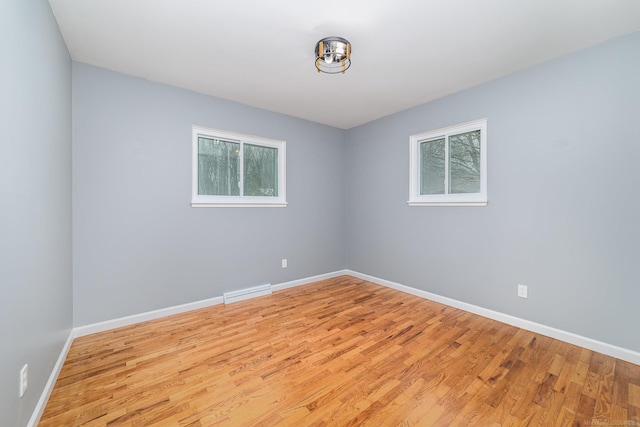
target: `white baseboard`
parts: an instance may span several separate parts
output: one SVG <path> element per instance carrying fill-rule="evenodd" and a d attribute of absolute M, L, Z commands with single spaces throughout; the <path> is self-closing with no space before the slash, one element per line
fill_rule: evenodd
<path fill-rule="evenodd" d="M 123 317 L 74 328 L 75 337 L 80 337 L 117 328 L 160 318 L 172 315 L 216 305 L 223 303 L 223 296 L 208 299 L 160 309 L 138 314 Z"/>
<path fill-rule="evenodd" d="M 75 337 L 79 337 L 130 325 L 198 309 L 216 305 L 224 303 L 223 296 L 165 308 L 128 316 L 74 328 L 73 332 Z M 272 285 L 272 291 L 276 291 L 298 286 L 347 274 L 347 269 L 282 283 L 280 284 Z"/>
<path fill-rule="evenodd" d="M 439 295 L 354 271 L 346 270 L 346 274 L 384 286 L 417 296 L 446 305 L 479 315 L 546 336 L 576 345 L 632 363 L 640 365 L 640 353 L 635 351 L 610 344 L 548 326 L 499 312 Z"/>
<path fill-rule="evenodd" d="M 68 353 L 74 338 L 74 331 L 72 330 L 69 335 L 54 366 L 47 382 L 33 412 L 30 420 L 27 425 L 29 427 L 36 427 L 38 424 L 44 412 L 48 400 L 51 394 Z"/>
<path fill-rule="evenodd" d="M 347 270 L 340 270 L 324 274 L 318 275 L 296 280 L 273 285 L 272 288 L 273 292 L 285 289 L 303 285 L 319 281 L 337 277 L 349 274 Z"/>

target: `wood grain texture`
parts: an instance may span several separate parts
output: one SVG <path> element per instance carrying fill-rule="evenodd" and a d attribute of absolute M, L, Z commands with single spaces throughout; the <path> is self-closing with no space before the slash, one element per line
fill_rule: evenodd
<path fill-rule="evenodd" d="M 595 352 L 352 277 L 343 276 L 228 305 L 219 305 L 75 339 L 41 419 L 40 426 L 357 426 L 519 426 L 528 425 L 563 426 L 610 425 L 640 426 L 640 367 Z"/>

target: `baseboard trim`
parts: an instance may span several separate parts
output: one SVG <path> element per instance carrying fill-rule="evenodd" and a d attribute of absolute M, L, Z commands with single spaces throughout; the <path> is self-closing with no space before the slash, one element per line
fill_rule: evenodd
<path fill-rule="evenodd" d="M 74 336 L 79 337 L 106 331 L 117 328 L 160 318 L 220 304 L 224 303 L 223 296 L 212 298 L 151 311 L 119 318 L 78 327 L 74 328 Z M 347 270 L 341 270 L 333 272 L 319 275 L 273 285 L 272 286 L 272 291 L 276 291 L 311 283 L 318 281 L 345 275 Z"/>
<path fill-rule="evenodd" d="M 27 426 L 30 427 L 36 427 L 38 424 L 44 412 L 47 403 L 69 351 L 74 338 L 74 331 L 71 330 L 68 337 L 54 366 L 48 380 L 36 405 Z"/>
<path fill-rule="evenodd" d="M 172 315 L 216 305 L 223 303 L 223 296 L 203 300 L 169 307 L 151 311 L 119 318 L 82 326 L 74 328 L 75 336 L 79 337 L 106 331 L 117 328 L 160 318 Z"/>
<path fill-rule="evenodd" d="M 572 344 L 635 364 L 640 365 L 640 353 L 635 351 L 610 344 L 552 327 L 506 314 L 432 293 L 376 277 L 350 270 L 345 270 L 346 274 L 384 286 L 469 312 L 527 330 Z"/>
<path fill-rule="evenodd" d="M 333 278 L 349 274 L 347 270 L 339 270 L 332 272 L 323 274 L 309 277 L 301 279 L 291 281 L 278 284 L 272 286 L 273 292 L 278 291 L 319 281 Z"/>

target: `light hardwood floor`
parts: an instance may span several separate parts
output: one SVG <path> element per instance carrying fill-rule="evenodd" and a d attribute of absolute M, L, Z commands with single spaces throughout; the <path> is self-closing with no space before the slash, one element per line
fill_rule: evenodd
<path fill-rule="evenodd" d="M 320 426 L 327 425 L 412 426 L 451 426 L 597 425 L 640 426 L 640 366 L 352 277 L 344 276 L 225 306 L 220 305 L 75 339 L 45 410 L 40 426 L 220 426 Z"/>

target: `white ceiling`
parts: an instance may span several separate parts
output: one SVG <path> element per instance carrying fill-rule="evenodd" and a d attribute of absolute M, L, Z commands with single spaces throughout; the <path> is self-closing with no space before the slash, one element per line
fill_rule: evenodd
<path fill-rule="evenodd" d="M 108 69 L 345 129 L 397 112 L 640 29 L 640 0 L 328 0 L 317 2 L 296 0 L 49 0 L 73 59 Z M 334 35 L 346 38 L 352 43 L 352 67 L 343 75 L 318 74 L 314 66 L 314 46 L 319 39 Z"/>

